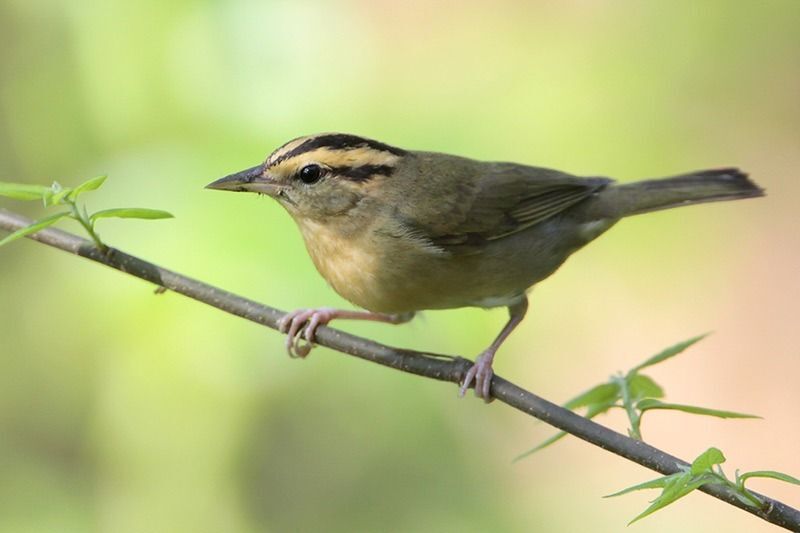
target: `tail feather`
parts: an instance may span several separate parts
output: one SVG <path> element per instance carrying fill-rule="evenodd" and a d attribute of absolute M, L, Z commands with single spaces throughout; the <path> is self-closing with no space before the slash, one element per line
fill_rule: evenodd
<path fill-rule="evenodd" d="M 748 175 L 736 168 L 724 168 L 701 171 L 665 178 L 647 180 L 626 184 L 611 185 L 600 192 L 588 208 L 592 218 L 618 218 L 670 208 L 703 203 L 757 197 L 764 195 L 764 190 L 749 179 Z"/>

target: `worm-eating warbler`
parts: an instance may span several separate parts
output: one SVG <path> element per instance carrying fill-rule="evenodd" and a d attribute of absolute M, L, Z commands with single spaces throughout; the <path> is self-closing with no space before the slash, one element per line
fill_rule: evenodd
<path fill-rule="evenodd" d="M 336 310 L 328 308 L 299 310 L 286 315 L 280 323 L 290 355 L 304 357 L 313 345 L 315 328 L 338 317 L 395 323 L 408 322 L 417 310 L 507 306 L 511 317 L 492 344 L 480 354 L 461 385 L 461 394 L 474 383 L 476 394 L 488 400 L 494 355 L 505 339 L 522 320 L 528 306 L 526 291 L 551 274 L 572 254 L 626 216 L 697 203 L 762 196 L 763 191 L 736 168 L 705 170 L 672 177 L 620 184 L 604 177 L 578 177 L 551 169 L 504 162 L 485 162 L 433 152 L 410 151 L 353 135 L 329 133 L 297 138 L 276 149 L 262 164 L 212 182 L 207 188 L 267 194 L 277 200 L 296 221 L 315 266 L 337 293 L 368 312 Z"/>

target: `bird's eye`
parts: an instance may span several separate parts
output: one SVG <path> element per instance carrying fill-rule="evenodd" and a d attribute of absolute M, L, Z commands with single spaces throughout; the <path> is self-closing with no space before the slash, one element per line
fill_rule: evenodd
<path fill-rule="evenodd" d="M 310 164 L 301 168 L 299 172 L 299 176 L 300 180 L 307 184 L 312 184 L 318 182 L 323 175 L 323 171 L 322 167 L 316 164 Z"/>

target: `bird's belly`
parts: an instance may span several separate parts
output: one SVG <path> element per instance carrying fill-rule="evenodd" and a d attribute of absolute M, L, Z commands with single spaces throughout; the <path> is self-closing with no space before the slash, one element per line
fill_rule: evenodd
<path fill-rule="evenodd" d="M 340 243 L 323 252 L 319 249 L 311 254 L 316 267 L 336 292 L 349 301 L 372 312 L 399 313 L 429 309 L 446 309 L 464 307 L 489 307 L 507 306 L 518 301 L 527 288 L 543 277 L 536 274 L 537 268 L 519 269 L 510 268 L 505 262 L 492 258 L 437 257 L 413 250 L 405 250 L 396 254 L 387 253 L 373 254 L 362 248 Z M 547 275 L 553 269 L 547 268 Z"/>
<path fill-rule="evenodd" d="M 383 283 L 393 294 L 389 300 L 403 302 L 404 308 L 392 312 L 430 309 L 443 309 L 463 307 L 493 307 L 508 306 L 518 302 L 532 286 L 554 273 L 572 253 L 610 227 L 614 222 L 603 223 L 602 227 L 585 229 L 582 225 L 556 217 L 526 231 L 487 243 L 474 253 L 437 255 L 416 253 L 412 258 L 390 260 L 388 268 L 381 268 L 381 274 L 392 276 Z"/>
<path fill-rule="evenodd" d="M 374 297 L 380 294 L 381 284 L 378 279 L 380 271 L 380 257 L 373 248 L 368 246 L 360 239 L 344 238 L 333 231 L 329 231 L 324 225 L 311 225 L 307 223 L 301 229 L 304 235 L 307 249 L 315 267 L 337 293 L 349 301 L 361 307 L 374 311 L 381 311 L 374 308 Z M 313 238 L 308 236 L 306 232 L 314 232 Z"/>
<path fill-rule="evenodd" d="M 493 253 L 492 249 L 474 255 L 434 254 L 416 249 L 396 250 L 396 254 L 384 255 L 378 263 L 372 279 L 375 284 L 368 294 L 369 303 L 350 300 L 374 311 L 397 313 L 430 309 L 447 309 L 465 307 L 480 307 L 487 308 L 508 306 L 518 302 L 532 285 L 547 276 L 561 264 L 566 256 L 553 257 L 546 253 L 537 255 L 529 253 L 521 258 L 516 252 L 504 253 L 509 250 L 504 248 L 503 253 Z"/>
<path fill-rule="evenodd" d="M 557 222 L 551 229 L 546 222 L 533 231 L 523 232 L 493 241 L 476 253 L 436 253 L 429 248 L 408 240 L 377 238 L 372 232 L 366 231 L 360 239 L 342 238 L 320 226 L 314 238 L 305 240 L 315 266 L 336 292 L 349 301 L 372 312 L 399 313 L 429 309 L 444 309 L 464 307 L 490 307 L 507 306 L 517 302 L 532 285 L 552 274 L 570 254 L 590 239 L 578 236 L 572 246 Z"/>

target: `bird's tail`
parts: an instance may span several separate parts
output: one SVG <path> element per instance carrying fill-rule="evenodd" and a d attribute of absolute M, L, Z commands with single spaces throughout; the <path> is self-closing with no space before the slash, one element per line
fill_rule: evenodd
<path fill-rule="evenodd" d="M 725 168 L 702 171 L 671 177 L 647 180 L 626 184 L 614 184 L 604 189 L 586 206 L 590 219 L 618 218 L 670 208 L 701 203 L 731 200 L 763 196 L 765 191 L 750 180 L 746 174 L 735 168 Z"/>

